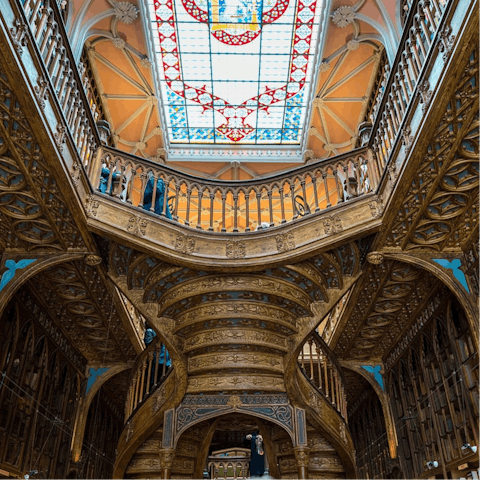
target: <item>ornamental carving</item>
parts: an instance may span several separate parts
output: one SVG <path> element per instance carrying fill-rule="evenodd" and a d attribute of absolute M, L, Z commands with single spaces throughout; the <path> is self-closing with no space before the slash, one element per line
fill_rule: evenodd
<path fill-rule="evenodd" d="M 270 367 L 271 368 L 282 369 L 282 363 L 280 359 L 277 355 L 262 353 L 221 353 L 210 355 L 195 357 L 189 359 L 189 368 L 195 370 L 214 367 L 223 368 L 227 365 L 231 367 L 250 366 Z"/>
<path fill-rule="evenodd" d="M 291 233 L 280 234 L 276 235 L 275 238 L 278 252 L 286 252 L 295 249 L 295 245 L 294 234 L 290 232 Z"/>
<path fill-rule="evenodd" d="M 187 394 L 180 405 L 176 408 L 176 428 L 177 436 L 188 427 L 204 419 L 226 411 L 240 410 L 246 413 L 250 412 L 255 415 L 272 420 L 281 425 L 293 435 L 293 425 L 292 421 L 293 411 L 286 394 L 279 394 L 249 395 L 195 395 Z M 255 377 L 258 381 L 257 387 L 263 382 L 270 386 L 272 380 L 279 382 L 283 385 L 283 380 L 279 379 L 270 379 L 267 377 Z M 199 381 L 204 379 L 192 379 Z"/>
<path fill-rule="evenodd" d="M 159 301 L 159 309 L 162 310 L 184 298 L 189 298 L 196 294 L 201 294 L 213 290 L 217 292 L 242 290 L 247 291 L 256 291 L 270 293 L 294 300 L 307 308 L 311 301 L 309 296 L 297 287 L 277 279 L 266 277 L 261 277 L 253 276 L 235 277 L 231 276 L 217 277 L 210 276 L 203 279 L 175 287 L 169 290 L 168 295 L 163 298 Z"/>
<path fill-rule="evenodd" d="M 54 135 L 55 142 L 61 154 L 64 150 L 64 146 L 66 142 L 66 129 L 63 125 L 59 124 L 57 126 L 57 131 Z"/>
<path fill-rule="evenodd" d="M 71 172 L 71 176 L 72 182 L 75 187 L 79 187 L 78 186 L 81 174 L 81 168 L 79 163 L 75 161 L 73 163 L 73 167 Z"/>
<path fill-rule="evenodd" d="M 206 305 L 202 305 L 191 311 L 179 315 L 176 320 L 177 327 L 188 322 L 206 317 L 213 318 L 211 317 L 237 316 L 241 316 L 245 315 L 250 316 L 267 317 L 288 322 L 295 326 L 296 322 L 295 317 L 290 313 L 274 306 L 243 303 L 228 303 L 223 303 Z"/>
<path fill-rule="evenodd" d="M 438 308 L 441 304 L 443 299 L 447 297 L 443 291 L 437 293 L 428 303 L 417 318 L 414 324 L 409 328 L 404 337 L 400 339 L 396 346 L 389 354 L 384 362 L 385 370 L 386 372 L 392 366 L 416 337 L 425 324 L 426 325 L 433 316 Z"/>
<path fill-rule="evenodd" d="M 135 425 L 133 420 L 129 420 L 131 421 L 127 422 L 126 428 L 125 443 L 127 444 L 132 436 L 133 436 Z"/>
<path fill-rule="evenodd" d="M 227 403 L 227 405 L 231 407 L 235 410 L 237 410 L 240 406 L 244 405 L 243 404 L 239 396 L 235 395 L 231 396 Z"/>
<path fill-rule="evenodd" d="M 166 385 L 164 384 L 159 388 L 158 388 L 153 399 L 152 404 L 152 414 L 156 414 L 159 410 L 160 411 L 165 402 L 166 398 L 165 399 L 166 391 Z"/>
<path fill-rule="evenodd" d="M 94 198 L 96 197 L 92 194 L 88 194 L 86 201 L 84 206 L 87 217 L 88 217 L 92 218 L 97 216 L 97 210 L 99 207 L 99 201 Z"/>
<path fill-rule="evenodd" d="M 130 24 L 135 21 L 138 15 L 138 11 L 137 7 L 129 2 L 125 1 L 121 1 L 116 3 L 113 9 L 114 14 L 116 19 L 126 24 Z"/>
<path fill-rule="evenodd" d="M 245 258 L 246 254 L 246 245 L 244 241 L 236 240 L 228 240 L 226 244 L 226 257 L 230 259 L 234 259 Z"/>
<path fill-rule="evenodd" d="M 327 217 L 323 222 L 324 227 L 326 236 L 327 235 L 331 235 L 343 231 L 343 225 L 341 219 L 338 215 L 335 216 Z"/>
<path fill-rule="evenodd" d="M 423 151 L 419 151 L 419 158 L 423 160 L 416 167 L 416 173 L 411 182 L 407 193 L 389 227 L 385 243 L 385 247 L 418 248 L 433 248 L 437 249 L 461 247 L 478 224 L 478 170 L 472 167 L 474 161 L 478 165 L 478 121 L 471 112 L 478 112 L 478 88 L 472 86 L 478 84 L 478 53 L 474 51 L 463 69 L 463 74 L 450 98 L 440 121 Z M 464 137 L 457 142 L 458 148 L 451 148 L 457 132 L 465 132 Z M 466 127 L 467 118 L 471 123 Z"/>
<path fill-rule="evenodd" d="M 98 255 L 94 254 L 89 254 L 85 256 L 85 263 L 90 266 L 93 266 L 98 265 L 102 262 L 102 258 Z"/>
<path fill-rule="evenodd" d="M 191 254 L 194 252 L 195 248 L 195 238 L 194 236 L 179 234 L 176 238 L 175 246 L 175 250 L 185 254 Z"/>
<path fill-rule="evenodd" d="M 23 48 L 27 45 L 27 38 L 26 34 L 28 27 L 21 18 L 17 18 L 14 23 L 14 27 L 10 28 L 10 33 L 11 39 L 15 49 L 20 56 L 23 52 Z"/>
<path fill-rule="evenodd" d="M 309 449 L 306 447 L 296 447 L 293 449 L 295 455 L 296 463 L 298 467 L 308 467 L 309 463 Z"/>
<path fill-rule="evenodd" d="M 162 449 L 159 451 L 160 461 L 160 465 L 162 469 L 171 469 L 173 464 L 176 453 L 175 450 L 167 449 Z"/>
<path fill-rule="evenodd" d="M 148 221 L 147 220 L 136 215 L 132 215 L 129 219 L 127 227 L 127 231 L 132 234 L 138 236 L 145 236 L 146 232 L 146 229 L 148 225 Z"/>
<path fill-rule="evenodd" d="M 286 348 L 285 342 L 285 338 L 282 336 L 267 332 L 262 332 L 236 329 L 230 329 L 226 330 L 223 330 L 199 333 L 188 338 L 185 342 L 185 349 L 190 350 L 210 345 L 213 343 L 218 343 L 222 344 L 229 343 L 264 344 L 281 348 L 282 350 Z"/>
<path fill-rule="evenodd" d="M 344 28 L 350 24 L 355 20 L 355 10 L 350 6 L 341 6 L 334 11 L 332 15 L 332 21 L 336 26 L 340 28 Z"/>
<path fill-rule="evenodd" d="M 37 80 L 37 84 L 34 88 L 34 91 L 37 98 L 37 100 L 41 109 L 44 110 L 49 97 L 48 81 L 44 79 L 45 78 L 39 76 Z"/>
<path fill-rule="evenodd" d="M 452 30 L 449 25 L 445 25 L 443 29 L 440 33 L 438 39 L 438 48 L 441 53 L 443 53 L 442 58 L 445 64 L 447 62 L 450 56 L 454 46 L 456 37 L 450 34 Z"/>
<path fill-rule="evenodd" d="M 428 108 L 433 95 L 433 91 L 431 90 L 430 89 L 430 85 L 427 79 L 420 84 L 418 86 L 418 93 L 420 97 L 420 102 L 422 105 L 422 112 L 425 114 Z"/>
<path fill-rule="evenodd" d="M 405 148 L 405 153 L 408 154 L 410 150 L 413 143 L 413 136 L 411 135 L 412 131 L 410 126 L 406 126 L 401 132 L 403 141 L 403 144 Z"/>
<path fill-rule="evenodd" d="M 381 196 L 379 195 L 376 199 L 371 201 L 368 205 L 373 218 L 382 218 L 384 208 Z"/>
<path fill-rule="evenodd" d="M 366 256 L 368 262 L 374 265 L 379 265 L 384 261 L 384 257 L 382 253 L 378 252 L 371 252 L 367 254 L 367 258 Z"/>

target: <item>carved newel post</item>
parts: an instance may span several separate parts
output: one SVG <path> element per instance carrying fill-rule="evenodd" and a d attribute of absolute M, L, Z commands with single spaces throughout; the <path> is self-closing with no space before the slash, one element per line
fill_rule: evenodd
<path fill-rule="evenodd" d="M 160 464 L 162 472 L 162 479 L 171 479 L 171 473 L 173 462 L 175 455 L 175 449 L 162 449 L 159 451 L 160 459 Z"/>
<path fill-rule="evenodd" d="M 298 479 L 308 479 L 308 475 L 309 453 L 309 448 L 305 446 L 299 446 L 294 448 L 294 452 L 297 464 L 298 472 Z"/>

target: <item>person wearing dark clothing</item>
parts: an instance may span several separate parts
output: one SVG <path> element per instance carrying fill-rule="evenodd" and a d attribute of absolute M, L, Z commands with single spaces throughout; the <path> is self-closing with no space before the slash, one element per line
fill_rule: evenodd
<path fill-rule="evenodd" d="M 159 178 L 157 182 L 154 211 L 157 214 L 162 214 L 164 206 L 165 190 L 165 184 L 163 180 Z M 154 178 L 150 177 L 145 187 L 143 209 L 144 209 L 149 211 L 152 206 L 153 193 L 154 187 Z M 168 203 L 165 208 L 165 214 L 167 218 L 172 219 L 172 217 Z"/>
<path fill-rule="evenodd" d="M 253 477 L 263 476 L 265 470 L 264 463 L 263 437 L 259 433 L 257 429 L 253 434 L 248 434 L 245 438 L 250 441 L 251 454 L 250 467 L 250 476 Z"/>
<path fill-rule="evenodd" d="M 108 182 L 110 174 L 110 170 L 104 166 L 103 165 L 101 172 L 99 188 L 100 193 L 107 193 L 107 190 Z M 109 193 L 110 195 L 112 192 L 115 179 L 116 181 L 120 176 L 121 175 L 117 172 L 113 172 L 112 177 Z"/>
<path fill-rule="evenodd" d="M 161 345 L 159 358 L 158 363 L 161 365 L 165 364 L 167 367 L 171 367 L 171 360 L 163 342 Z M 153 341 L 156 336 L 156 332 L 150 328 L 146 328 L 144 336 L 144 341 L 146 348 Z"/>

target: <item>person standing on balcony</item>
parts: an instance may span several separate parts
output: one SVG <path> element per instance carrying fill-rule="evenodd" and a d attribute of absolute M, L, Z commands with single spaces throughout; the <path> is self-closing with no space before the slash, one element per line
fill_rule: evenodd
<path fill-rule="evenodd" d="M 251 454 L 250 467 L 250 475 L 253 479 L 253 477 L 258 477 L 263 476 L 265 470 L 264 463 L 264 459 L 263 438 L 260 434 L 258 428 L 251 434 L 249 434 L 244 438 L 248 441 L 250 441 Z"/>

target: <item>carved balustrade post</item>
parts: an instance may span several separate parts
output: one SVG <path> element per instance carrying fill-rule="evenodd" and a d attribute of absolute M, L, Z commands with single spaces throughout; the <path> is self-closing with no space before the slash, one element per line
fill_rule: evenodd
<path fill-rule="evenodd" d="M 171 479 L 171 473 L 173 462 L 175 455 L 175 449 L 160 449 L 159 453 L 160 459 L 161 475 L 162 473 L 161 479 Z"/>
<path fill-rule="evenodd" d="M 155 173 L 154 175 L 153 180 L 153 186 L 152 199 L 151 203 L 150 212 L 154 212 L 156 200 L 157 187 L 159 178 L 158 177 Z"/>
<path fill-rule="evenodd" d="M 203 190 L 198 186 L 197 188 L 198 202 L 197 223 L 196 228 L 198 229 L 202 229 L 201 221 L 202 211 Z"/>
<path fill-rule="evenodd" d="M 233 193 L 234 207 L 234 221 L 233 232 L 238 232 L 238 192 L 235 191 L 235 193 Z"/>
<path fill-rule="evenodd" d="M 312 184 L 314 193 L 315 209 L 314 211 L 316 212 L 320 211 L 318 199 L 317 182 L 317 177 L 313 173 L 311 177 L 312 181 Z"/>
<path fill-rule="evenodd" d="M 269 222 L 270 226 L 272 226 L 274 225 L 273 218 L 273 206 L 272 193 L 273 195 L 272 189 L 269 189 L 267 192 L 268 197 L 269 201 Z"/>
<path fill-rule="evenodd" d="M 222 197 L 221 195 L 222 201 L 222 227 L 221 231 L 224 232 L 226 232 L 226 193 L 224 192 L 222 192 Z"/>
<path fill-rule="evenodd" d="M 173 219 L 178 221 L 178 208 L 180 192 L 180 185 L 176 179 L 175 180 L 175 201 L 174 212 L 172 213 Z"/>
<path fill-rule="evenodd" d="M 210 190 L 210 219 L 208 231 L 213 231 L 213 222 L 214 210 L 213 208 L 215 195 L 213 191 L 214 190 Z"/>
<path fill-rule="evenodd" d="M 286 223 L 285 214 L 284 195 L 284 190 L 283 186 L 279 188 L 280 201 L 281 209 L 281 222 L 282 224 Z"/>
<path fill-rule="evenodd" d="M 262 221 L 261 216 L 261 192 L 257 192 L 256 194 L 257 204 L 257 225 L 260 226 Z"/>
<path fill-rule="evenodd" d="M 309 455 L 310 448 L 303 446 L 298 446 L 293 448 L 294 452 L 298 471 L 298 479 L 308 479 L 308 475 Z"/>
<path fill-rule="evenodd" d="M 296 220 L 294 219 L 298 218 L 298 212 L 296 208 L 295 201 L 295 185 L 293 181 L 291 181 L 290 184 L 290 191 L 292 208 L 293 216 L 293 220 Z"/>
<path fill-rule="evenodd" d="M 245 231 L 247 232 L 250 231 L 249 220 L 249 206 L 250 194 L 250 190 L 249 190 L 247 195 L 247 191 L 244 192 L 245 203 L 246 207 L 246 227 Z"/>

